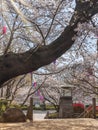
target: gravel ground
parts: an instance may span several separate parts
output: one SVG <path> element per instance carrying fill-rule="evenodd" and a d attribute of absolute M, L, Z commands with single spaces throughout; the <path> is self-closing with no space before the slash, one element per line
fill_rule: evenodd
<path fill-rule="evenodd" d="M 80 119 L 63 119 L 59 120 L 61 119 L 51 120 L 43 120 L 31 122 L 21 123 L 8 123 L 10 124 L 4 123 L 0 123 L 0 130 L 98 130 L 98 120 L 92 119 L 85 118 L 87 119 L 82 118 Z"/>

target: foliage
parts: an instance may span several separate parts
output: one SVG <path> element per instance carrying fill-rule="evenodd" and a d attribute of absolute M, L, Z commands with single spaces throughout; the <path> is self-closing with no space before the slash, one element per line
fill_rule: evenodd
<path fill-rule="evenodd" d="M 46 105 L 46 110 L 55 110 L 55 107 L 52 105 Z"/>
<path fill-rule="evenodd" d="M 55 110 L 55 107 L 52 105 L 44 105 L 46 106 L 41 105 L 38 107 L 33 106 L 33 109 L 36 110 Z"/>
<path fill-rule="evenodd" d="M 48 118 L 49 119 L 54 119 L 58 118 L 58 113 L 56 112 L 54 113 L 49 113 Z"/>
<path fill-rule="evenodd" d="M 0 102 L 0 115 L 2 115 L 2 114 L 6 109 L 8 106 L 8 101 L 3 99 L 1 99 Z"/>

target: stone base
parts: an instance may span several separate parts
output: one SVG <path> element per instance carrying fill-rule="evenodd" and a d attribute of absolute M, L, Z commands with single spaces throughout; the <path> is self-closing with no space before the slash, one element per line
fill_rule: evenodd
<path fill-rule="evenodd" d="M 60 102 L 59 107 L 60 105 L 59 110 L 59 118 L 72 118 L 73 114 L 73 107 L 72 103 L 73 105 L 72 101 L 72 97 L 69 96 L 65 97 L 66 96 L 60 98 Z"/>

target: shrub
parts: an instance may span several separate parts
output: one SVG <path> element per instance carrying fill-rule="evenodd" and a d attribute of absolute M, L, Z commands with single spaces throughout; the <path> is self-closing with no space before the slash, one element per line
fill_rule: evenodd
<path fill-rule="evenodd" d="M 8 101 L 4 99 L 1 99 L 0 102 L 0 115 L 2 115 L 2 113 L 6 110 L 8 103 Z"/>
<path fill-rule="evenodd" d="M 84 104 L 80 103 L 74 103 L 73 106 L 74 112 L 77 113 L 82 113 L 84 110 Z"/>

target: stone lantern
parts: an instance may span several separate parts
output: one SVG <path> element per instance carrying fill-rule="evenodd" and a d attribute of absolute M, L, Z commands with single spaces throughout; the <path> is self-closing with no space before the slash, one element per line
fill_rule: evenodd
<path fill-rule="evenodd" d="M 73 114 L 73 108 L 72 95 L 72 87 L 74 86 L 68 85 L 64 86 L 62 86 L 61 89 L 61 95 L 59 105 L 59 118 L 72 118 Z"/>
<path fill-rule="evenodd" d="M 63 87 L 65 86 L 61 87 L 62 98 L 63 97 L 72 97 L 72 89 L 69 85 L 69 87 Z"/>

